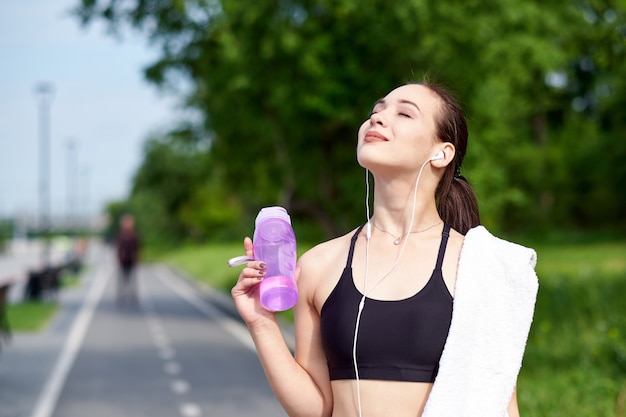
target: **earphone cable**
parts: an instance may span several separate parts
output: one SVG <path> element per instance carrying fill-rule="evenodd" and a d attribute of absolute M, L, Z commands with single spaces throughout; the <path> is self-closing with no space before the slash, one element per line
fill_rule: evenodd
<path fill-rule="evenodd" d="M 356 322 L 355 325 L 355 330 L 353 342 L 353 363 L 355 372 L 358 412 L 359 417 L 362 417 L 362 410 L 360 392 L 360 380 L 357 359 L 357 345 L 358 333 L 360 325 L 361 314 L 364 307 L 365 297 L 366 297 L 364 293 L 359 303 L 359 304 Z M 370 239 L 371 235 L 370 216 L 369 196 L 370 192 L 369 177 L 369 170 L 365 169 L 366 191 L 366 196 L 365 200 L 367 224 L 366 227 L 366 259 L 368 260 Z M 365 286 L 367 285 L 368 267 L 370 266 L 366 260 L 364 281 Z"/>
<path fill-rule="evenodd" d="M 360 380 L 358 368 L 357 353 L 357 343 L 361 317 L 367 295 L 385 278 L 392 272 L 399 262 L 403 254 L 408 241 L 409 234 L 405 235 L 402 246 L 395 261 L 380 279 L 368 290 L 367 287 L 367 282 L 369 267 L 369 248 L 371 235 L 369 197 L 369 170 L 366 169 L 366 215 L 367 217 L 365 265 L 363 294 L 359 303 L 355 326 L 352 352 L 356 383 L 358 413 L 359 417 L 362 417 L 362 410 L 360 390 Z M 410 223 L 408 230 L 412 229 L 415 217 L 415 211 L 417 192 L 419 181 L 423 170 L 427 163 L 431 161 L 429 158 L 421 167 L 417 176 L 414 191 L 412 213 Z"/>

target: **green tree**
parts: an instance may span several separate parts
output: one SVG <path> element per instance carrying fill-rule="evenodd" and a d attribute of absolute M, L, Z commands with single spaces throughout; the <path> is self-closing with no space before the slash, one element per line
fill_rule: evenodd
<path fill-rule="evenodd" d="M 235 194 L 223 186 L 225 182 L 219 181 L 219 173 L 210 170 L 212 157 L 208 151 L 209 139 L 190 126 L 185 125 L 162 136 L 154 136 L 147 141 L 144 147 L 144 158 L 134 178 L 129 204 L 140 225 L 147 241 L 159 244 L 166 244 L 170 241 L 186 237 L 198 240 L 223 237 L 227 231 L 238 230 L 241 214 L 240 203 Z"/>
<path fill-rule="evenodd" d="M 75 11 L 85 25 L 98 18 L 109 22 L 112 30 L 129 24 L 142 31 L 161 48 L 161 57 L 145 70 L 146 77 L 156 85 L 175 90 L 180 76 L 192 85 L 186 96 L 187 104 L 203 114 L 202 131 L 209 138 L 206 178 L 214 178 L 210 184 L 191 181 L 185 190 L 171 191 L 167 181 L 159 185 L 168 196 L 165 212 L 190 225 L 200 233 L 211 223 L 202 217 L 220 210 L 203 209 L 202 187 L 220 187 L 219 198 L 236 205 L 249 218 L 263 205 L 282 204 L 295 216 L 313 220 L 330 237 L 363 220 L 363 172 L 355 161 L 356 132 L 375 100 L 400 83 L 429 76 L 457 90 L 468 111 L 471 135 L 465 172 L 478 192 L 484 223 L 514 229 L 557 220 L 562 226 L 579 221 L 586 225 L 601 218 L 593 210 L 599 203 L 583 198 L 573 175 L 584 163 L 575 157 L 583 153 L 566 138 L 575 126 L 584 126 L 590 137 L 586 154 L 597 154 L 608 143 L 618 142 L 623 130 L 624 111 L 612 107 L 624 103 L 625 4 L 617 1 L 546 1 L 504 0 L 435 2 L 408 0 L 402 2 L 341 0 L 305 0 L 249 2 L 234 0 L 140 0 L 122 3 L 114 0 L 82 0 Z M 625 207 L 624 199 L 595 188 L 611 174 L 595 168 L 587 180 L 612 213 Z M 605 167 L 619 166 L 617 159 L 607 154 Z M 145 188 L 141 172 L 134 185 L 137 192 Z M 582 214 L 568 213 L 568 204 L 575 203 Z M 198 174 L 183 174 L 179 166 L 173 177 Z M 190 220 L 195 210 L 206 213 Z M 581 110 L 579 103 L 592 103 Z M 584 62 L 594 63 L 590 71 Z"/>

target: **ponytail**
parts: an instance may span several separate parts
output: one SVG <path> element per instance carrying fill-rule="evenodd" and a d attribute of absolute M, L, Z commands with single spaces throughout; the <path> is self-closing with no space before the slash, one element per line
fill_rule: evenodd
<path fill-rule="evenodd" d="M 422 85 L 438 96 L 441 102 L 439 113 L 436 118 L 437 137 L 443 142 L 448 142 L 454 145 L 456 151 L 453 161 L 447 166 L 435 192 L 438 212 L 443 221 L 459 232 L 464 235 L 472 228 L 480 224 L 480 218 L 477 200 L 471 186 L 464 177 L 460 175 L 461 166 L 466 152 L 468 137 L 467 125 L 463 111 L 453 95 L 446 89 L 438 85 L 423 81 Z"/>
<path fill-rule="evenodd" d="M 477 200 L 473 191 L 470 185 L 465 178 L 461 176 L 457 177 L 453 176 L 452 181 L 445 181 L 445 174 L 437 188 L 436 193 L 437 207 L 440 217 L 455 230 L 464 235 L 472 228 L 480 224 L 480 218 Z"/>

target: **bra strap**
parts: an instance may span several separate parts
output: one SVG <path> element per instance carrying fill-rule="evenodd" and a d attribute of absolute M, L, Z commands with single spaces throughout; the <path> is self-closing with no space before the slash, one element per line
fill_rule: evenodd
<path fill-rule="evenodd" d="M 450 226 L 445 222 L 442 233 L 442 237 L 439 249 L 435 270 L 440 270 L 442 267 L 444 257 L 445 253 L 450 232 Z"/>
<path fill-rule="evenodd" d="M 353 255 L 355 246 L 355 243 L 358 237 L 358 236 L 365 225 L 365 223 L 358 228 L 351 239 L 351 242 L 347 261 L 346 266 L 346 268 L 350 268 L 352 264 Z"/>

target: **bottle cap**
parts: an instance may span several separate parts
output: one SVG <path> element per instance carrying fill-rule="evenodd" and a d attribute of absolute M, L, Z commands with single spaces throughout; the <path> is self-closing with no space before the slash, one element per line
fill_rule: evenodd
<path fill-rule="evenodd" d="M 257 227 L 260 222 L 265 219 L 270 218 L 279 218 L 291 224 L 290 216 L 285 208 L 278 206 L 273 206 L 271 207 L 266 207 L 261 209 L 258 214 L 255 220 L 255 227 Z"/>

